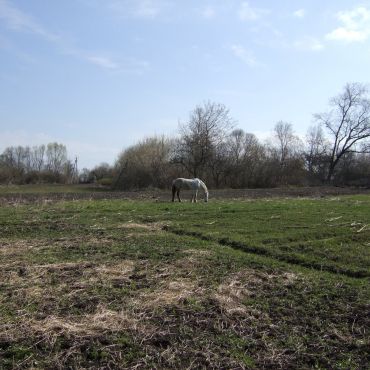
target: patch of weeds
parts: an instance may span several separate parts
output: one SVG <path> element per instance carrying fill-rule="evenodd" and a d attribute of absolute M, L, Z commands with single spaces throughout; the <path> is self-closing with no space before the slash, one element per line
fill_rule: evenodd
<path fill-rule="evenodd" d="M 202 303 L 202 301 L 194 297 L 188 297 L 184 299 L 184 303 L 185 307 L 189 307 L 189 309 L 196 311 L 202 311 L 204 310 L 204 306 Z"/>
<path fill-rule="evenodd" d="M 139 344 L 134 342 L 133 338 L 124 333 L 122 333 L 117 336 L 111 338 L 111 343 L 117 343 L 118 347 L 123 358 L 126 364 L 132 364 L 136 362 L 145 356 L 143 349 Z"/>
<path fill-rule="evenodd" d="M 248 342 L 244 339 L 233 334 L 229 334 L 227 335 L 223 335 L 218 338 L 220 345 L 226 347 L 229 354 L 233 358 L 244 365 L 248 368 L 255 368 L 256 366 L 255 360 L 247 354 L 248 348 Z"/>
<path fill-rule="evenodd" d="M 85 351 L 86 355 L 86 359 L 87 361 L 91 361 L 96 364 L 99 364 L 105 361 L 109 356 L 108 352 L 100 347 L 99 344 L 97 345 L 93 345 L 88 347 Z"/>
<path fill-rule="evenodd" d="M 3 345 L 0 345 L 0 360 L 2 356 L 3 358 L 3 365 L 6 369 L 7 367 L 12 368 L 13 363 L 21 362 L 25 359 L 32 356 L 33 352 L 32 348 L 21 344 L 12 344 L 6 348 L 3 347 Z"/>

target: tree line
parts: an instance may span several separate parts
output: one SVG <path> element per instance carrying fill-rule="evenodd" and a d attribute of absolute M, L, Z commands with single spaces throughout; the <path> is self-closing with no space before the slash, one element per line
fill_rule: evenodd
<path fill-rule="evenodd" d="M 350 83 L 345 86 L 342 92 L 330 100 L 328 111 L 314 115 L 315 124 L 308 129 L 306 136 L 302 138 L 295 134 L 292 123 L 280 121 L 275 124 L 271 137 L 263 142 L 253 134 L 239 128 L 225 105 L 213 102 L 206 102 L 196 107 L 185 122 L 179 124 L 179 131 L 176 137 L 157 136 L 146 138 L 122 151 L 113 166 L 103 163 L 90 170 L 84 168 L 79 174 L 79 182 L 96 182 L 123 190 L 138 189 L 150 187 L 161 188 L 169 187 L 173 178 L 180 177 L 200 177 L 211 187 L 249 188 L 295 185 L 318 185 L 330 183 L 345 185 L 370 186 L 370 101 L 366 86 L 359 83 Z M 67 158 L 62 145 L 53 143 L 46 147 L 24 148 L 7 148 L 0 157 L 0 181 L 4 182 L 11 171 L 20 174 L 40 173 L 41 178 L 54 175 L 61 181 L 70 181 L 73 176 L 73 164 Z"/>
<path fill-rule="evenodd" d="M 67 149 L 65 145 L 54 142 L 46 145 L 40 145 L 31 147 L 27 146 L 15 146 L 7 147 L 0 156 L 0 183 L 11 184 L 48 183 L 70 183 L 78 181 L 77 164 L 68 159 L 67 154 Z"/>
<path fill-rule="evenodd" d="M 359 83 L 350 83 L 345 86 L 342 92 L 330 100 L 328 112 L 314 115 L 316 124 L 309 128 L 305 138 L 301 138 L 294 133 L 293 124 L 279 120 L 275 125 L 270 139 L 262 143 L 254 134 L 237 128 L 228 108 L 222 104 L 210 102 L 197 106 L 191 113 L 187 121 L 179 125 L 179 134 L 177 138 L 155 137 L 145 139 L 123 151 L 119 156 L 114 167 L 115 171 L 115 187 L 122 189 L 142 188 L 150 186 L 162 188 L 168 186 L 174 177 L 200 177 L 211 187 L 247 188 L 284 186 L 289 185 L 317 185 L 331 183 L 342 185 L 353 185 L 370 186 L 370 147 L 369 143 L 370 131 L 370 101 L 366 86 Z"/>

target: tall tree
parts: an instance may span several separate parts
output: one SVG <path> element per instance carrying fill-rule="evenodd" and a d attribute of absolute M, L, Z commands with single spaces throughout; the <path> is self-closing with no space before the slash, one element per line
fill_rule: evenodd
<path fill-rule="evenodd" d="M 197 177 L 203 175 L 206 166 L 210 164 L 211 159 L 218 147 L 223 142 L 233 125 L 233 120 L 230 116 L 229 110 L 223 104 L 212 102 L 207 102 L 202 105 L 198 105 L 191 113 L 187 123 L 180 125 L 180 131 L 181 137 L 178 143 L 175 157 L 175 161 L 182 164 L 192 176 Z"/>
<path fill-rule="evenodd" d="M 310 126 L 307 131 L 306 138 L 306 145 L 305 156 L 307 168 L 310 175 L 319 177 L 319 179 L 324 180 L 325 172 L 326 167 L 329 148 L 328 143 L 326 139 L 321 125 L 317 125 L 315 126 Z"/>
<path fill-rule="evenodd" d="M 46 165 L 48 170 L 55 174 L 62 174 L 64 169 L 64 167 L 67 162 L 67 150 L 65 145 L 54 142 L 55 143 L 49 143 L 47 146 L 46 151 L 47 165 Z"/>
<path fill-rule="evenodd" d="M 274 130 L 274 136 L 276 144 L 277 153 L 279 161 L 283 168 L 286 164 L 287 160 L 294 155 L 297 151 L 299 141 L 299 137 L 294 134 L 293 128 L 292 124 L 284 121 L 280 121 L 275 124 Z"/>
<path fill-rule="evenodd" d="M 357 83 L 348 83 L 344 88 L 343 92 L 330 100 L 331 110 L 328 112 L 315 115 L 316 120 L 326 128 L 331 138 L 331 146 L 327 178 L 328 182 L 332 180 L 336 168 L 338 164 L 345 155 L 351 153 L 360 153 L 364 151 L 365 143 L 370 136 L 370 100 L 368 96 L 368 89 L 363 84 Z"/>
<path fill-rule="evenodd" d="M 296 135 L 294 133 L 292 124 L 284 121 L 278 121 L 274 128 L 272 142 L 267 149 L 270 153 L 270 158 L 271 164 L 275 163 L 272 168 L 272 177 L 274 177 L 277 184 L 283 185 L 297 181 L 295 180 L 303 175 L 301 173 L 303 170 L 302 144 L 300 138 Z"/>
<path fill-rule="evenodd" d="M 32 166 L 33 170 L 37 171 L 41 171 L 43 169 L 44 165 L 45 149 L 46 151 L 45 145 L 38 145 L 40 146 L 35 146 L 32 148 L 31 155 Z"/>
<path fill-rule="evenodd" d="M 244 152 L 244 146 L 246 137 L 246 133 L 241 129 L 236 129 L 231 132 L 231 133 L 228 138 L 227 142 L 229 149 L 229 154 L 232 164 L 238 166 L 243 156 Z"/>

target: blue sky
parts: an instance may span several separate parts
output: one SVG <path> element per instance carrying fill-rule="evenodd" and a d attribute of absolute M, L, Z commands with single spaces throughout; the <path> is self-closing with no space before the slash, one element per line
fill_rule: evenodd
<path fill-rule="evenodd" d="M 156 134 L 176 135 L 179 121 L 184 122 L 195 105 L 209 100 L 225 104 L 241 129 L 255 133 L 263 140 L 279 120 L 291 122 L 296 132 L 303 135 L 312 123 L 312 114 L 327 110 L 329 98 L 339 93 L 347 82 L 370 83 L 370 1 L 332 0 L 241 1 L 237 0 L 62 0 L 0 0 L 0 153 L 9 145 L 34 145 L 56 141 L 66 144 L 71 158 L 78 155 L 80 167 L 91 167 L 104 161 L 112 164 L 121 150 L 144 137 Z"/>

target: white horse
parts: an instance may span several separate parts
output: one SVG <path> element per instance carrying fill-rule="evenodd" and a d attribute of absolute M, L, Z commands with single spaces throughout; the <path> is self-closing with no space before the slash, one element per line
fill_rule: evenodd
<path fill-rule="evenodd" d="M 192 190 L 192 193 L 191 202 L 197 202 L 197 197 L 198 191 L 201 187 L 202 188 L 204 192 L 204 201 L 208 203 L 208 194 L 209 196 L 208 190 L 204 182 L 201 180 L 197 178 L 191 179 L 182 178 L 178 178 L 173 181 L 172 186 L 172 201 L 173 203 L 175 199 L 175 195 L 176 193 L 179 201 L 180 202 L 181 202 L 180 195 L 180 191 L 183 187 L 184 188 Z"/>

